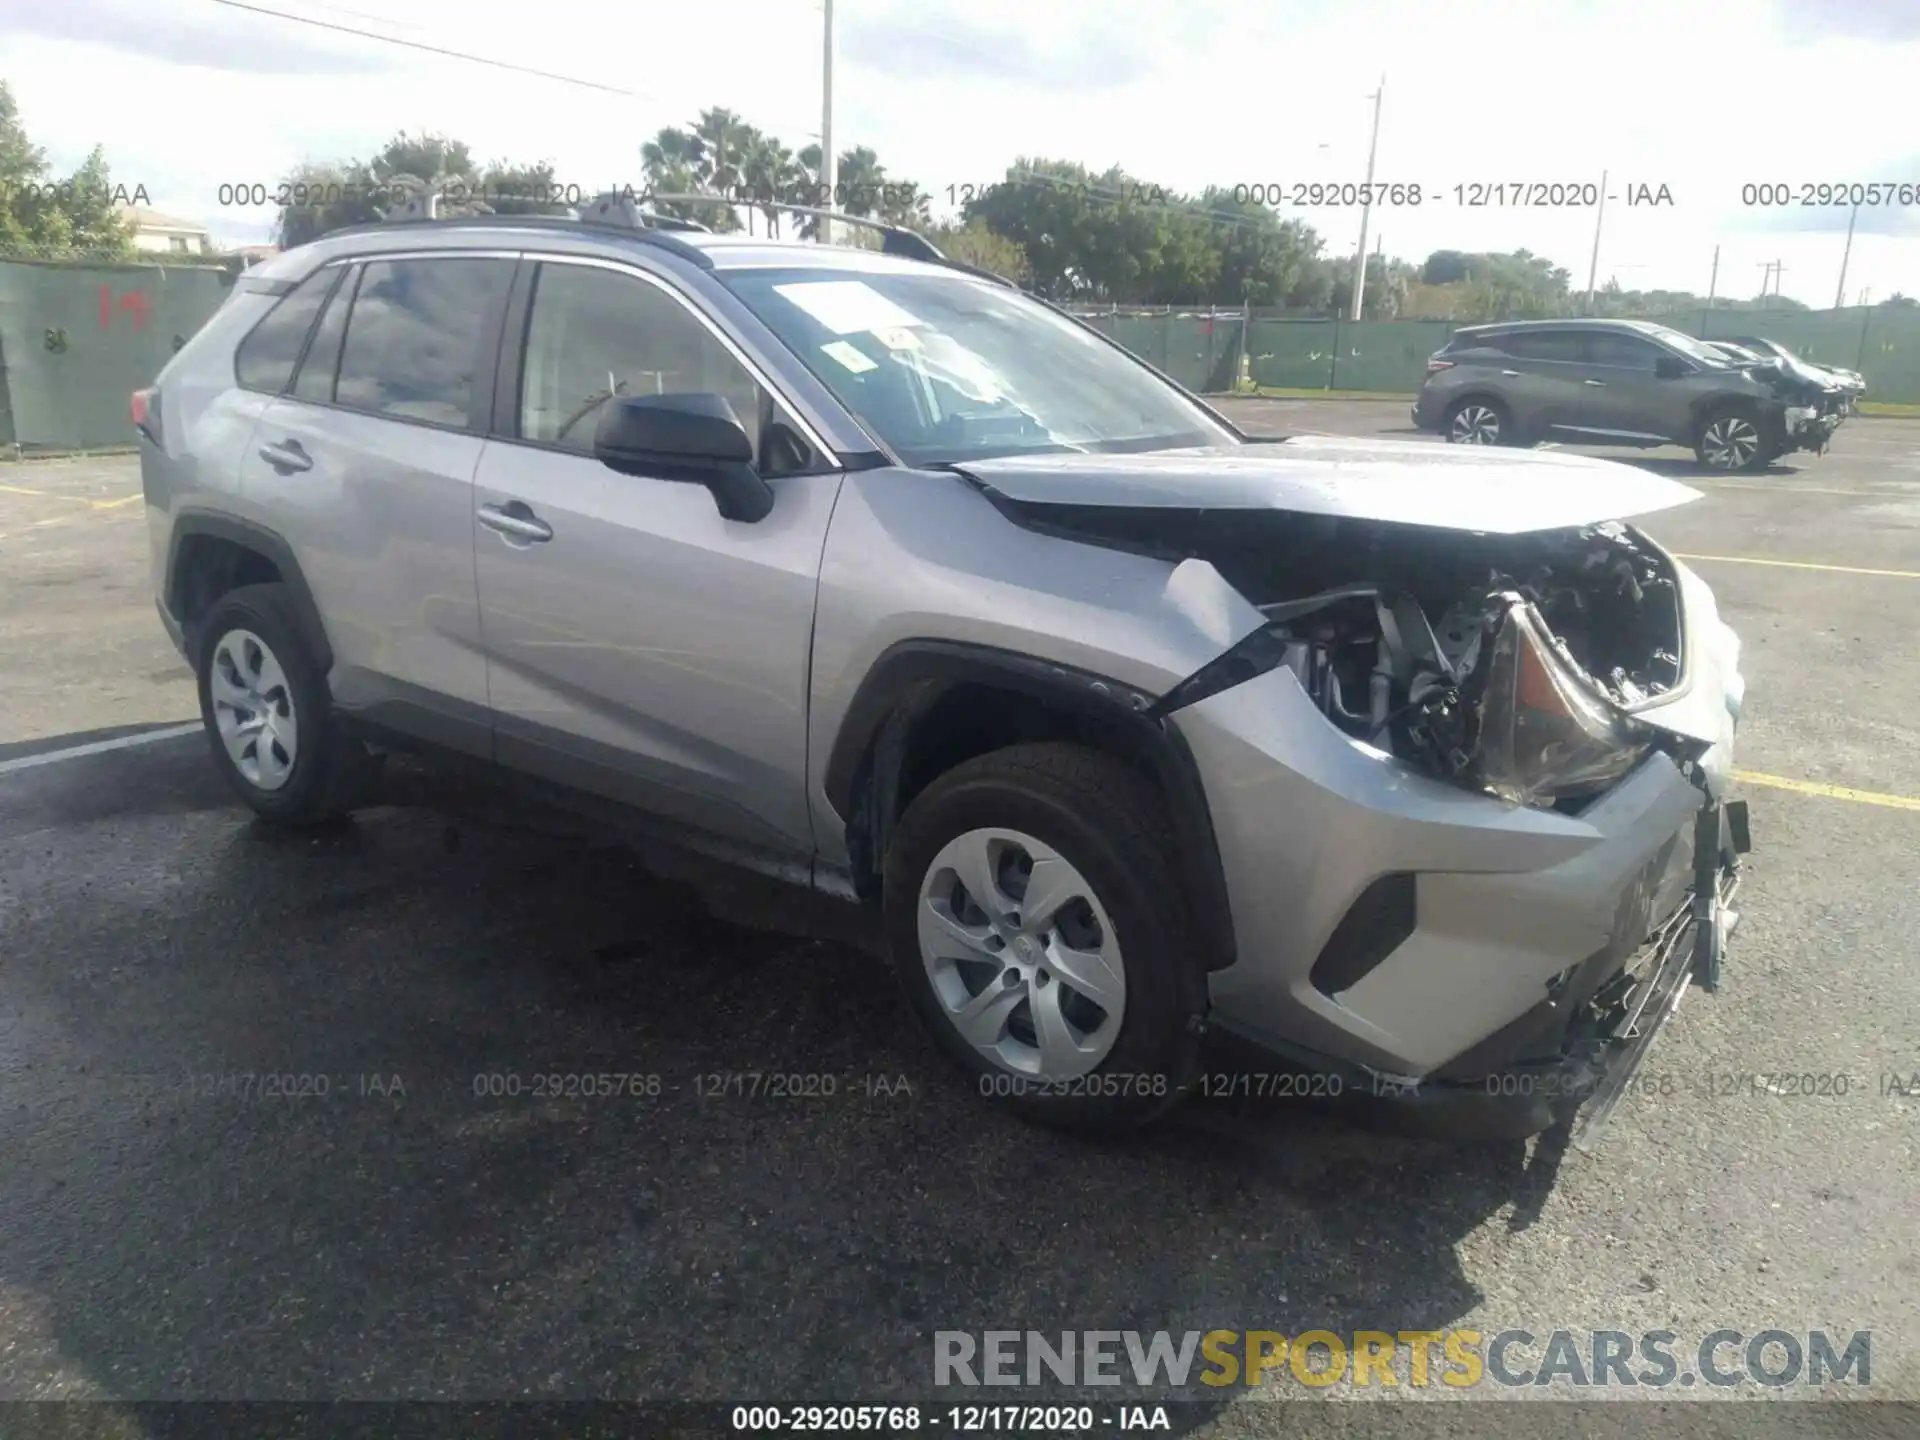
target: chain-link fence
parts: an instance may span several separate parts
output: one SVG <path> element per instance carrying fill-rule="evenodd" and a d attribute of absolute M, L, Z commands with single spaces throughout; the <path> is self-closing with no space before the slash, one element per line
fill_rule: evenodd
<path fill-rule="evenodd" d="M 1259 389 L 1410 394 L 1420 386 L 1428 358 L 1446 343 L 1457 322 L 1437 320 L 1351 321 L 1336 317 L 1188 307 L 1078 307 L 1074 313 L 1190 389 L 1213 393 L 1233 391 L 1244 344 L 1246 380 Z M 1920 404 L 1920 309 L 1884 306 L 1820 311 L 1760 310 L 1699 310 L 1634 317 L 1654 321 L 1708 340 L 1755 336 L 1773 339 L 1809 361 L 1857 370 L 1866 378 L 1868 403 Z"/>

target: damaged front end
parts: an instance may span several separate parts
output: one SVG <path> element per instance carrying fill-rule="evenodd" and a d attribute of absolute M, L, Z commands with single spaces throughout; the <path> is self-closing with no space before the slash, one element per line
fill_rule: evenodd
<path fill-rule="evenodd" d="M 1676 691 L 1685 677 L 1679 585 L 1670 559 L 1627 526 L 1609 521 L 1567 532 L 1523 536 L 1401 535 L 1377 530 L 1368 544 L 1345 547 L 1362 573 L 1298 596 L 1272 597 L 1272 580 L 1259 574 L 1228 575 L 1266 617 L 1266 623 L 1168 691 L 1155 708 L 1166 715 L 1275 668 L 1285 667 L 1326 718 L 1355 740 L 1396 757 L 1437 780 L 1483 791 L 1511 803 L 1571 810 L 1614 786 L 1652 751 L 1664 751 L 1686 769 L 1710 748 L 1702 740 L 1645 721 L 1634 712 Z"/>
<path fill-rule="evenodd" d="M 1747 367 L 1749 373 L 1766 384 L 1776 398 L 1780 431 L 1777 448 L 1783 451 L 1809 450 L 1824 454 L 1836 430 L 1855 409 L 1855 397 L 1849 387 L 1779 361 L 1766 361 Z"/>

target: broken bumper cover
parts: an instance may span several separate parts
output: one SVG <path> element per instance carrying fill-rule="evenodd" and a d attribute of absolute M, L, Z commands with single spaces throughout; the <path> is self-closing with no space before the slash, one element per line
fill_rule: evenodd
<path fill-rule="evenodd" d="M 1822 453 L 1830 443 L 1833 434 L 1844 420 L 1851 408 L 1844 400 L 1825 407 L 1810 405 L 1787 405 L 1780 412 L 1778 441 L 1781 451 L 1810 450 Z"/>
<path fill-rule="evenodd" d="M 1743 876 L 1739 857 L 1750 848 L 1744 802 L 1703 806 L 1694 827 L 1694 886 L 1631 954 L 1596 954 L 1557 995 L 1476 1050 L 1497 1055 L 1518 1031 L 1536 1037 L 1527 1058 L 1512 1059 L 1480 1074 L 1470 1062 L 1424 1078 L 1399 1075 L 1281 1048 L 1284 1059 L 1305 1069 L 1339 1077 L 1338 1095 L 1384 1112 L 1407 1131 L 1456 1139 L 1519 1140 L 1567 1126 L 1573 1146 L 1587 1152 L 1597 1147 L 1621 1098 L 1630 1091 L 1655 1040 L 1693 984 L 1712 993 L 1719 989 L 1725 949 L 1739 918 L 1731 904 Z M 1557 1047 L 1550 1053 L 1538 1053 L 1543 1036 Z M 1245 1034 L 1228 1022 L 1229 1033 Z"/>

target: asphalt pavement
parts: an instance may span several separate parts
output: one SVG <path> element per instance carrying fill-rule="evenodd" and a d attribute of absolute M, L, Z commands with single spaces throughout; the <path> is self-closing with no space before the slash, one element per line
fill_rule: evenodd
<path fill-rule="evenodd" d="M 137 472 L 130 458 L 0 465 L 0 1275 L 0 1400 L 925 1400 L 937 1330 L 1474 1330 L 1871 1331 L 1873 1397 L 1920 1401 L 1920 1102 L 1886 1083 L 1920 1073 L 1920 422 L 1856 420 L 1826 456 L 1701 485 L 1704 498 L 1647 524 L 1707 578 L 1746 645 L 1749 706 L 1739 755 L 1756 841 L 1722 994 L 1689 996 L 1646 1067 L 1674 1082 L 1629 1094 L 1595 1156 L 1517 1144 L 1466 1146 L 1387 1133 L 1364 1117 L 1288 1099 L 1197 1103 L 1143 1136 L 1095 1144 L 1032 1128 L 990 1110 L 932 1050 L 857 920 L 833 905 L 519 814 L 471 784 L 397 765 L 386 803 L 324 832 L 288 839 L 254 824 L 221 785 L 199 734 L 144 738 L 194 718 L 192 683 L 153 619 Z M 1227 1391 L 1173 1410 L 1175 1427 L 1206 1435 L 1412 1433 L 1408 1407 L 1267 1405 L 1314 1394 L 1278 1373 L 1263 1392 Z M 1391 435 L 1406 428 L 1404 405 L 1246 401 L 1226 405 L 1248 429 Z M 1782 1434 L 1912 1434 L 1911 1410 L 1808 1402 Z M 1423 1433 L 1490 1434 L 1515 1405 L 1421 1405 Z M 1524 1433 L 1596 1433 L 1589 1412 L 1544 1412 Z M 140 1413 L 106 1406 L 86 1434 L 144 1434 Z M 1693 482 L 1692 464 L 1676 450 L 1631 458 Z M 1708 1422 L 1690 1405 L 1662 1433 Z"/>

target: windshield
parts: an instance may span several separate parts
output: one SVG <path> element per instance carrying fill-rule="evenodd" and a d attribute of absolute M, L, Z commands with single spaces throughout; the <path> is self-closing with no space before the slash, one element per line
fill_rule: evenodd
<path fill-rule="evenodd" d="M 908 464 L 927 465 L 1048 451 L 1131 452 L 1238 443 L 1236 436 L 1138 362 L 1087 330 L 1013 290 L 958 274 L 808 268 L 723 272 L 723 280 L 841 401 Z"/>
<path fill-rule="evenodd" d="M 1648 326 L 1645 333 L 1700 364 L 1720 368 L 1728 368 L 1731 363 L 1728 356 L 1712 348 L 1705 343 L 1683 332 L 1662 326 Z"/>

